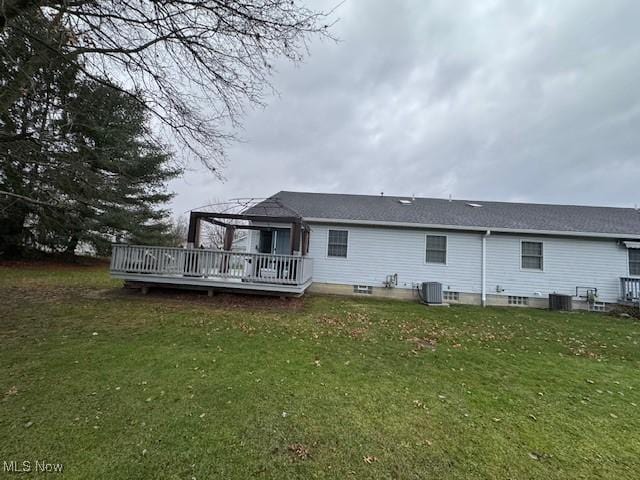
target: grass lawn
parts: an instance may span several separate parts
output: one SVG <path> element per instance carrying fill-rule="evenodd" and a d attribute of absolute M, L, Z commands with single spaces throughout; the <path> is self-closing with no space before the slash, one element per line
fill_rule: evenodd
<path fill-rule="evenodd" d="M 308 297 L 298 300 L 176 294 L 141 295 L 120 289 L 120 283 L 109 279 L 106 268 L 106 267 L 0 266 L 0 460 L 63 462 L 65 478 L 197 478 L 481 478 L 552 479 L 585 478 L 638 479 L 640 473 L 640 321 L 588 313 L 554 313 L 532 309 L 460 307 L 431 309 L 412 303 L 361 298 Z"/>

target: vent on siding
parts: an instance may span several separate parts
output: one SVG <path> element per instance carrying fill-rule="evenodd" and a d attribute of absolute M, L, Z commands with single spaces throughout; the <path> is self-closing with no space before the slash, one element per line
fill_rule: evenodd
<path fill-rule="evenodd" d="M 353 285 L 353 292 L 357 294 L 372 294 L 372 286 L 360 285 Z"/>
<path fill-rule="evenodd" d="M 518 296 L 508 296 L 508 304 L 511 305 L 528 305 L 528 297 Z"/>
<path fill-rule="evenodd" d="M 453 291 L 444 291 L 442 292 L 443 296 L 443 300 L 446 301 L 459 301 L 459 292 Z"/>

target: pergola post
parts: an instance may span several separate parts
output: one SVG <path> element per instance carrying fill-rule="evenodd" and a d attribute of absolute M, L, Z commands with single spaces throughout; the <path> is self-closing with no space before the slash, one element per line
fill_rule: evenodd
<path fill-rule="evenodd" d="M 223 250 L 226 252 L 230 252 L 232 249 L 235 231 L 235 227 L 229 224 L 225 229 L 223 241 Z M 223 273 L 227 273 L 229 269 L 230 265 L 230 258 L 228 255 L 224 255 L 221 267 Z"/>
<path fill-rule="evenodd" d="M 291 255 L 295 255 L 296 253 L 300 253 L 301 227 L 300 223 L 292 223 L 290 238 L 290 251 Z"/>
<path fill-rule="evenodd" d="M 192 211 L 190 214 L 189 224 L 187 236 L 187 248 L 196 248 L 198 245 L 200 237 L 201 217 L 197 212 Z"/>

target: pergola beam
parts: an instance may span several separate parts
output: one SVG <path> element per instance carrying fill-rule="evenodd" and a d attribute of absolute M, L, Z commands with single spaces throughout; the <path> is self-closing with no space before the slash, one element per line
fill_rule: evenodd
<path fill-rule="evenodd" d="M 196 246 L 199 240 L 200 228 L 201 221 L 205 221 L 217 225 L 221 226 L 227 229 L 235 228 L 253 230 L 271 230 L 275 227 L 268 227 L 252 225 L 234 225 L 219 221 L 219 219 L 243 220 L 253 222 L 278 223 L 287 224 L 292 226 L 291 230 L 297 234 L 292 237 L 298 237 L 300 231 L 308 229 L 308 226 L 303 221 L 301 217 L 287 216 L 276 216 L 227 213 L 205 212 L 191 211 L 190 216 L 187 239 L 187 245 Z M 292 249 L 298 250 L 300 243 L 292 238 Z"/>

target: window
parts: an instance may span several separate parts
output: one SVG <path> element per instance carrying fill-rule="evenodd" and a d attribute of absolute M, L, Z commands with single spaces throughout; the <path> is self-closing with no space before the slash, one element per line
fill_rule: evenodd
<path fill-rule="evenodd" d="M 429 263 L 446 264 L 447 250 L 447 237 L 438 235 L 426 235 L 426 262 Z"/>
<path fill-rule="evenodd" d="M 328 251 L 327 255 L 330 257 L 336 257 L 347 258 L 348 231 L 344 230 L 329 230 L 328 235 Z"/>
<path fill-rule="evenodd" d="M 459 292 L 451 291 L 443 291 L 443 300 L 448 301 L 459 301 Z"/>
<path fill-rule="evenodd" d="M 521 241 L 521 268 L 526 269 L 543 270 L 543 243 L 541 242 Z"/>
<path fill-rule="evenodd" d="M 511 305 L 528 305 L 528 297 L 516 296 L 508 296 L 508 304 Z"/>
<path fill-rule="evenodd" d="M 353 289 L 354 293 L 359 294 L 372 294 L 372 286 L 358 285 L 353 285 Z"/>
<path fill-rule="evenodd" d="M 640 275 L 640 249 L 628 249 L 629 259 L 629 275 Z"/>

